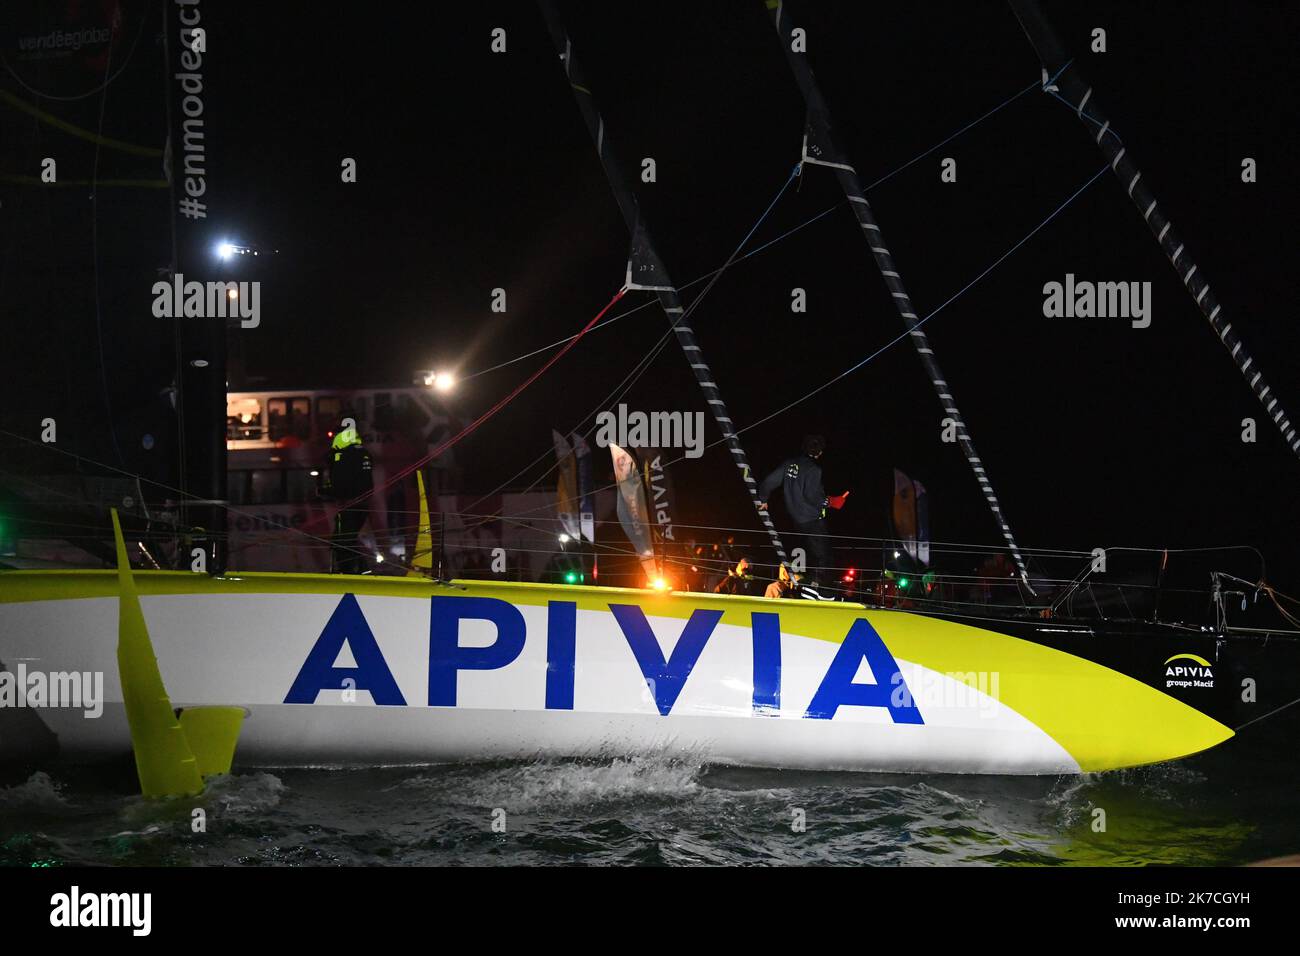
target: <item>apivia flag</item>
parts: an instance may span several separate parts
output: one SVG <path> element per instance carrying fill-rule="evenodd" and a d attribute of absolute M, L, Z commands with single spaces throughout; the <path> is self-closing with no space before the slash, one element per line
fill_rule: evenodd
<path fill-rule="evenodd" d="M 930 566 L 930 539 L 927 492 L 922 484 L 912 480 L 900 470 L 895 469 L 895 488 L 892 511 L 893 524 L 898 541 L 906 552 L 923 566 Z"/>
<path fill-rule="evenodd" d="M 648 577 L 654 577 L 657 573 L 652 535 L 648 518 L 649 513 L 642 478 L 635 459 L 618 445 L 611 443 L 609 447 L 613 458 L 614 474 L 619 490 L 617 509 L 620 523 L 629 541 L 636 551 L 643 569 Z"/>
<path fill-rule="evenodd" d="M 578 538 L 580 534 L 578 515 L 578 469 L 577 458 L 573 449 L 563 435 L 553 429 L 552 433 L 558 467 L 557 494 L 557 516 L 561 530 L 573 538 Z"/>

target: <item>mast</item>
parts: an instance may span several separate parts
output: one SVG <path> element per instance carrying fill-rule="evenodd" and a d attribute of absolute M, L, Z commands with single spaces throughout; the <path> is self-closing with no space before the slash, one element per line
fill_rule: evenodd
<path fill-rule="evenodd" d="M 1204 275 L 1186 252 L 1183 241 L 1143 180 L 1140 172 L 1093 97 L 1093 88 L 1085 82 L 1079 69 L 1071 65 L 1057 36 L 1035 0 L 1008 0 L 1046 72 L 1044 86 L 1046 92 L 1056 93 L 1070 106 L 1095 143 L 1110 162 L 1110 166 L 1185 287 L 1231 356 L 1251 390 L 1264 407 L 1292 451 L 1300 457 L 1300 437 L 1277 397 L 1271 391 L 1240 337 L 1223 318 L 1221 306 Z M 1049 86 L 1046 76 L 1054 77 Z"/>
<path fill-rule="evenodd" d="M 610 149 L 604 121 L 596 107 L 591 89 L 572 51 L 572 44 L 559 17 L 552 0 L 538 0 L 553 42 L 564 65 L 566 76 L 596 149 L 601 164 L 632 237 L 627 276 L 627 288 L 655 292 L 728 447 L 730 454 L 779 560 L 785 562 L 787 555 L 770 517 L 760 506 L 757 482 L 752 474 L 747 455 L 738 438 L 729 412 L 691 327 L 683 320 L 685 311 L 680 297 L 655 249 L 648 230 L 641 217 L 635 195 L 623 176 Z"/>
<path fill-rule="evenodd" d="M 177 321 L 178 444 L 181 450 L 181 512 L 183 525 L 194 532 L 194 544 L 205 549 L 208 573 L 221 574 L 227 561 L 226 536 L 227 479 L 226 434 L 227 320 L 210 317 Z M 193 28 L 180 16 L 185 7 L 168 4 L 164 27 L 164 54 L 168 74 L 167 111 L 168 133 L 165 173 L 169 183 L 169 208 L 172 230 L 172 275 L 203 271 L 202 263 L 211 256 L 207 207 L 209 198 L 205 187 L 202 200 L 176 196 L 183 191 L 175 186 L 188 180 L 187 154 L 181 145 L 193 141 L 203 144 L 206 119 L 201 112 L 194 117 L 172 107 L 177 74 L 203 71 L 203 53 L 191 50 L 186 41 Z M 181 60 L 200 63 L 196 70 L 189 70 Z"/>
<path fill-rule="evenodd" d="M 833 169 L 872 253 L 876 264 L 926 372 L 937 394 L 946 416 L 955 423 L 958 443 L 972 469 L 1009 549 L 1024 584 L 1034 594 L 1023 558 L 961 414 L 924 330 L 918 327 L 920 322 L 867 198 L 860 179 L 833 137 L 829 112 L 805 55 L 794 51 L 793 23 L 780 0 L 765 0 L 786 57 L 805 100 L 807 119 L 802 150 L 804 164 L 825 166 Z"/>

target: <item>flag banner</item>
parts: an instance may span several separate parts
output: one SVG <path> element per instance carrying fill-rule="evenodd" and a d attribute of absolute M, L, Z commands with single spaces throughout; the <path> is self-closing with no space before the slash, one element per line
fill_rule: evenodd
<path fill-rule="evenodd" d="M 894 469 L 894 494 L 892 506 L 892 522 L 895 536 L 898 542 L 911 558 L 917 559 L 917 516 L 914 485 L 910 478 L 899 469 Z"/>
<path fill-rule="evenodd" d="M 583 541 L 595 544 L 595 496 L 593 466 L 590 447 L 582 435 L 574 431 L 571 437 L 577 468 L 578 505 L 579 509 L 579 527 Z"/>
<path fill-rule="evenodd" d="M 674 514 L 675 492 L 667 464 L 675 450 L 651 448 L 644 452 L 644 464 L 645 485 L 649 497 L 650 513 L 654 519 L 654 529 L 661 546 L 661 554 L 676 553 L 676 537 L 674 531 Z"/>
<path fill-rule="evenodd" d="M 916 556 L 919 562 L 926 567 L 930 567 L 930 523 L 928 511 L 928 495 L 925 488 L 921 482 L 914 480 L 917 523 Z"/>
<path fill-rule="evenodd" d="M 557 493 L 557 516 L 561 530 L 575 539 L 581 535 L 578 521 L 577 468 L 576 457 L 568 441 L 557 431 L 553 430 L 552 434 L 558 466 Z"/>
<path fill-rule="evenodd" d="M 649 513 L 641 473 L 633 456 L 616 444 L 609 445 L 613 461 L 615 478 L 619 491 L 617 506 L 618 517 L 623 530 L 639 557 L 643 569 L 651 579 L 657 575 L 654 546 L 648 518 Z"/>

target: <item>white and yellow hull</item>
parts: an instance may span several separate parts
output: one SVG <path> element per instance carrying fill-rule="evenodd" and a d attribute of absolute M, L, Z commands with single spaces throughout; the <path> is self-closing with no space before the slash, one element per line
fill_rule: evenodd
<path fill-rule="evenodd" d="M 423 579 L 258 573 L 217 578 L 179 572 L 136 572 L 136 585 L 166 687 L 174 705 L 234 704 L 248 708 L 236 765 L 387 764 L 680 750 L 720 764 L 813 769 L 1035 774 L 1104 770 L 1173 759 L 1210 748 L 1233 736 L 1214 693 L 1167 692 L 1158 685 L 1173 644 L 1150 647 L 1151 681 L 1062 648 L 1070 629 L 1044 626 L 1054 641 L 1035 639 L 1033 624 L 1013 635 L 990 620 L 978 626 L 937 617 L 851 605 L 495 582 L 434 583 Z M 99 718 L 66 706 L 0 716 L 0 753 L 19 751 L 33 714 L 55 735 L 61 752 L 76 757 L 114 756 L 131 748 L 117 670 L 118 593 L 115 572 L 10 572 L 0 576 L 0 668 L 103 674 L 105 705 Z"/>

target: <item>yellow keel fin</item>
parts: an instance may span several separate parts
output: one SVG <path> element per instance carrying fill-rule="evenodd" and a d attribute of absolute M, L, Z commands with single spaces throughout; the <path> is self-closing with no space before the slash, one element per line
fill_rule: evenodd
<path fill-rule="evenodd" d="M 418 530 L 414 554 L 407 576 L 423 576 L 432 570 L 433 550 L 429 502 L 421 469 L 417 469 L 416 473 L 420 508 Z"/>

